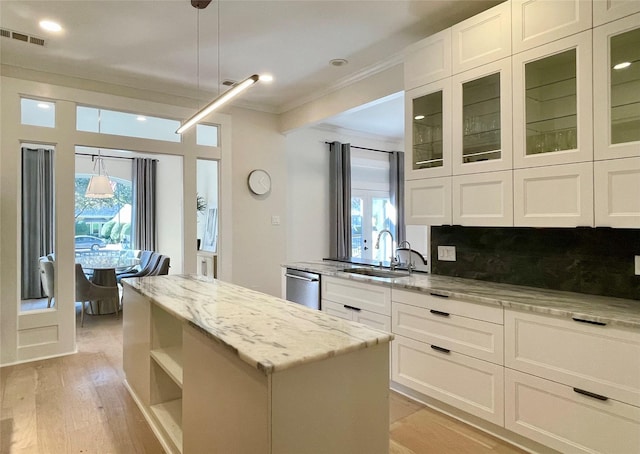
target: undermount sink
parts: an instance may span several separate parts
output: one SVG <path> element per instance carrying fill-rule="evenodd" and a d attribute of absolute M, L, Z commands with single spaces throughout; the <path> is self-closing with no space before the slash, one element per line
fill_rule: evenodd
<path fill-rule="evenodd" d="M 405 271 L 398 271 L 381 269 L 369 268 L 350 268 L 342 270 L 342 272 L 361 275 L 367 276 L 387 278 L 395 278 L 409 276 L 409 273 Z"/>

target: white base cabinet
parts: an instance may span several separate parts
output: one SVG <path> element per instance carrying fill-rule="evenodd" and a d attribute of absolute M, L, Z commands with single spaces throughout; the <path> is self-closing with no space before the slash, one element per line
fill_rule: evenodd
<path fill-rule="evenodd" d="M 581 393 L 582 390 L 506 368 L 505 373 L 505 428 L 564 453 L 584 453 L 637 454 L 640 450 L 640 408 L 611 399 L 603 400 Z"/>

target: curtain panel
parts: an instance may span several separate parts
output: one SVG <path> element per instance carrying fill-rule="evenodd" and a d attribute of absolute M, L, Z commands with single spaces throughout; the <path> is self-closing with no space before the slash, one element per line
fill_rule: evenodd
<path fill-rule="evenodd" d="M 41 284 L 39 265 L 39 258 L 54 252 L 55 226 L 54 193 L 54 161 L 53 150 L 22 148 L 22 200 L 21 233 L 22 237 L 21 246 L 21 299 L 41 298 L 45 296 Z"/>
<path fill-rule="evenodd" d="M 133 247 L 137 249 L 157 251 L 157 215 L 156 198 L 157 172 L 157 160 L 145 158 L 134 158 L 132 172 L 132 189 L 133 195 L 132 212 Z"/>
<path fill-rule="evenodd" d="M 397 245 L 406 240 L 406 227 L 405 220 L 404 197 L 404 152 L 393 151 L 389 153 L 390 163 L 390 177 L 389 181 L 390 189 L 390 196 L 391 204 L 396 208 L 396 231 Z"/>
<path fill-rule="evenodd" d="M 330 152 L 330 214 L 329 218 L 330 226 L 330 256 L 334 258 L 351 258 L 351 161 L 350 144 L 342 144 L 339 142 L 335 141 L 329 144 Z"/>

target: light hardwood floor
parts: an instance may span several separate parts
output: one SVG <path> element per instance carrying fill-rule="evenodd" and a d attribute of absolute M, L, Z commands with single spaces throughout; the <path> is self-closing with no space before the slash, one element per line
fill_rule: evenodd
<path fill-rule="evenodd" d="M 163 453 L 162 449 L 123 384 L 122 357 L 122 318 L 116 319 L 115 315 L 85 316 L 85 327 L 77 329 L 78 354 L 8 367 L 0 369 L 0 454 L 52 454 L 65 453 L 104 454 Z M 390 454 L 443 454 L 520 453 L 524 452 L 484 433 L 431 410 L 396 393 L 390 393 Z"/>

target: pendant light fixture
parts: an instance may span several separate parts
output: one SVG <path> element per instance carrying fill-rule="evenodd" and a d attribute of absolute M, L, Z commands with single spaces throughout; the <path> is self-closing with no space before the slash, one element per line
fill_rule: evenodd
<path fill-rule="evenodd" d="M 189 118 L 183 122 L 181 126 L 177 129 L 176 133 L 180 135 L 199 122 L 209 114 L 235 97 L 257 82 L 262 78 L 259 75 L 255 74 L 234 85 L 230 89 L 219 95 L 205 106 Z M 218 78 L 217 83 L 219 88 L 220 80 L 220 35 L 219 31 L 220 27 L 220 17 L 219 6 L 220 0 L 218 0 L 217 7 L 217 64 Z M 207 7 L 211 0 L 191 0 L 192 6 L 199 10 Z M 200 51 L 199 47 L 199 11 L 198 13 L 198 40 L 197 44 L 198 64 L 197 74 L 198 80 L 198 91 L 199 89 L 199 55 Z M 262 79 L 267 80 L 267 78 Z"/>
<path fill-rule="evenodd" d="M 97 157 L 95 157 L 94 166 L 94 174 L 90 180 L 84 197 L 91 198 L 110 198 L 114 197 L 113 189 L 102 158 L 100 149 L 99 148 Z M 97 175 L 96 172 L 96 167 L 97 169 Z"/>

